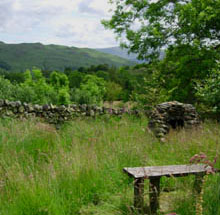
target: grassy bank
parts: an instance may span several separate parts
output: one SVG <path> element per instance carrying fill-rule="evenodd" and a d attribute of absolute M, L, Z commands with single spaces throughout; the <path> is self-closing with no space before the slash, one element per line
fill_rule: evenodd
<path fill-rule="evenodd" d="M 21 122 L 11 121 L 0 121 L 0 214 L 17 215 L 74 215 L 78 214 L 89 215 L 111 215 L 134 214 L 131 209 L 133 198 L 133 182 L 122 171 L 123 167 L 178 164 L 187 164 L 192 156 L 197 153 L 204 152 L 212 160 L 220 151 L 220 125 L 206 122 L 201 128 L 195 130 L 176 132 L 172 131 L 167 138 L 167 143 L 160 144 L 146 129 L 147 118 L 126 118 L 120 119 L 116 118 L 80 119 L 65 125 L 58 131 L 49 125 L 35 121 L 25 121 Z M 193 182 L 193 176 L 175 179 L 162 179 L 162 190 L 171 192 L 163 192 L 161 196 L 161 214 L 174 211 L 181 215 L 195 214 L 194 200 L 192 192 Z M 208 176 L 204 188 L 204 214 L 211 215 L 220 215 L 220 178 L 216 176 Z M 218 158 L 216 167 L 220 167 L 220 159 Z M 146 193 L 146 203 L 148 197 L 147 188 Z M 146 179 L 146 188 L 148 183 Z"/>

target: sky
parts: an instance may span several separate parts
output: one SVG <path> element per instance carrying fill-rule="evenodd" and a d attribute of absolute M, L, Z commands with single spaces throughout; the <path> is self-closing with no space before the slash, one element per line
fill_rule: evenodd
<path fill-rule="evenodd" d="M 101 19 L 106 19 L 110 18 L 111 12 L 109 12 L 110 6 L 107 0 L 0 0 L 0 41 L 8 43 L 21 43 L 23 42 L 28 43 L 39 42 L 45 44 L 54 44 L 78 47 L 101 48 L 116 46 L 118 45 L 115 39 L 113 32 L 105 29 L 104 28 L 101 23 Z"/>

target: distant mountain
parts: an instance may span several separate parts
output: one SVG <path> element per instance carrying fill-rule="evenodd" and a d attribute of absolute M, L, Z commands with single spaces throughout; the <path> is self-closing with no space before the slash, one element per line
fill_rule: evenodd
<path fill-rule="evenodd" d="M 127 49 L 123 49 L 120 47 L 112 47 L 108 48 L 104 48 L 96 49 L 96 50 L 101 52 L 104 53 L 112 54 L 113 55 L 127 59 L 131 61 L 133 61 L 138 63 L 142 63 L 145 61 L 141 61 L 137 59 L 138 54 L 137 56 L 137 54 L 130 53 L 132 54 L 128 54 L 128 50 Z M 165 55 L 165 51 L 162 49 L 160 53 L 160 57 L 158 58 L 163 59 Z"/>
<path fill-rule="evenodd" d="M 45 70 L 56 70 L 63 71 L 67 67 L 71 68 L 76 69 L 80 67 L 84 67 L 101 64 L 106 64 L 118 67 L 128 65 L 134 65 L 135 63 L 123 58 L 109 54 L 104 54 L 97 51 L 93 49 L 81 48 L 71 47 L 56 45 L 44 45 L 40 43 L 33 43 L 11 44 L 7 44 L 0 41 L 0 67 L 9 71 L 23 71 L 33 68 L 34 66 Z"/>
<path fill-rule="evenodd" d="M 112 47 L 108 48 L 100 48 L 95 50 L 105 53 L 110 54 L 121 57 L 127 59 L 131 61 L 140 62 L 137 58 L 137 54 L 132 54 L 134 53 L 128 54 L 128 50 L 127 49 L 123 49 L 120 47 Z"/>

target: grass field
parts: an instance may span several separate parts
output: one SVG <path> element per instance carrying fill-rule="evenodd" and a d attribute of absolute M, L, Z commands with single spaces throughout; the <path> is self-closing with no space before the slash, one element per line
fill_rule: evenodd
<path fill-rule="evenodd" d="M 204 152 L 212 160 L 220 151 L 220 125 L 212 122 L 206 122 L 199 129 L 179 132 L 172 131 L 168 136 L 166 143 L 161 143 L 150 134 L 146 128 L 147 122 L 146 118 L 123 117 L 123 119 L 102 117 L 95 119 L 77 119 L 73 122 L 65 124 L 58 131 L 52 126 L 36 121 L 22 121 L 0 120 L 0 215 L 7 215 L 97 215 L 120 215 L 135 214 L 132 208 L 133 194 L 133 181 L 122 172 L 123 167 L 147 166 L 154 165 L 187 164 L 192 156 L 197 153 Z M 183 215 L 195 214 L 195 203 L 192 191 L 194 177 L 184 177 L 175 179 L 162 178 L 162 190 L 171 192 L 162 192 L 160 214 L 166 214 L 171 211 Z M 209 175 L 204 185 L 204 215 L 220 215 L 220 177 L 216 175 Z M 145 201 L 148 202 L 148 189 L 146 189 Z M 216 167 L 220 167 L 220 158 L 218 157 Z M 149 185 L 146 179 L 146 187 Z"/>

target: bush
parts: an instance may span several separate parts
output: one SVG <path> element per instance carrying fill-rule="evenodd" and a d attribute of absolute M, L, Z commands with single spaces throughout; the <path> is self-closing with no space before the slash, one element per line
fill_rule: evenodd
<path fill-rule="evenodd" d="M 105 82 L 104 79 L 98 77 L 93 75 L 86 75 L 79 89 L 76 89 L 74 92 L 73 98 L 77 103 L 82 104 L 101 104 L 103 101 L 106 90 L 105 86 Z"/>

